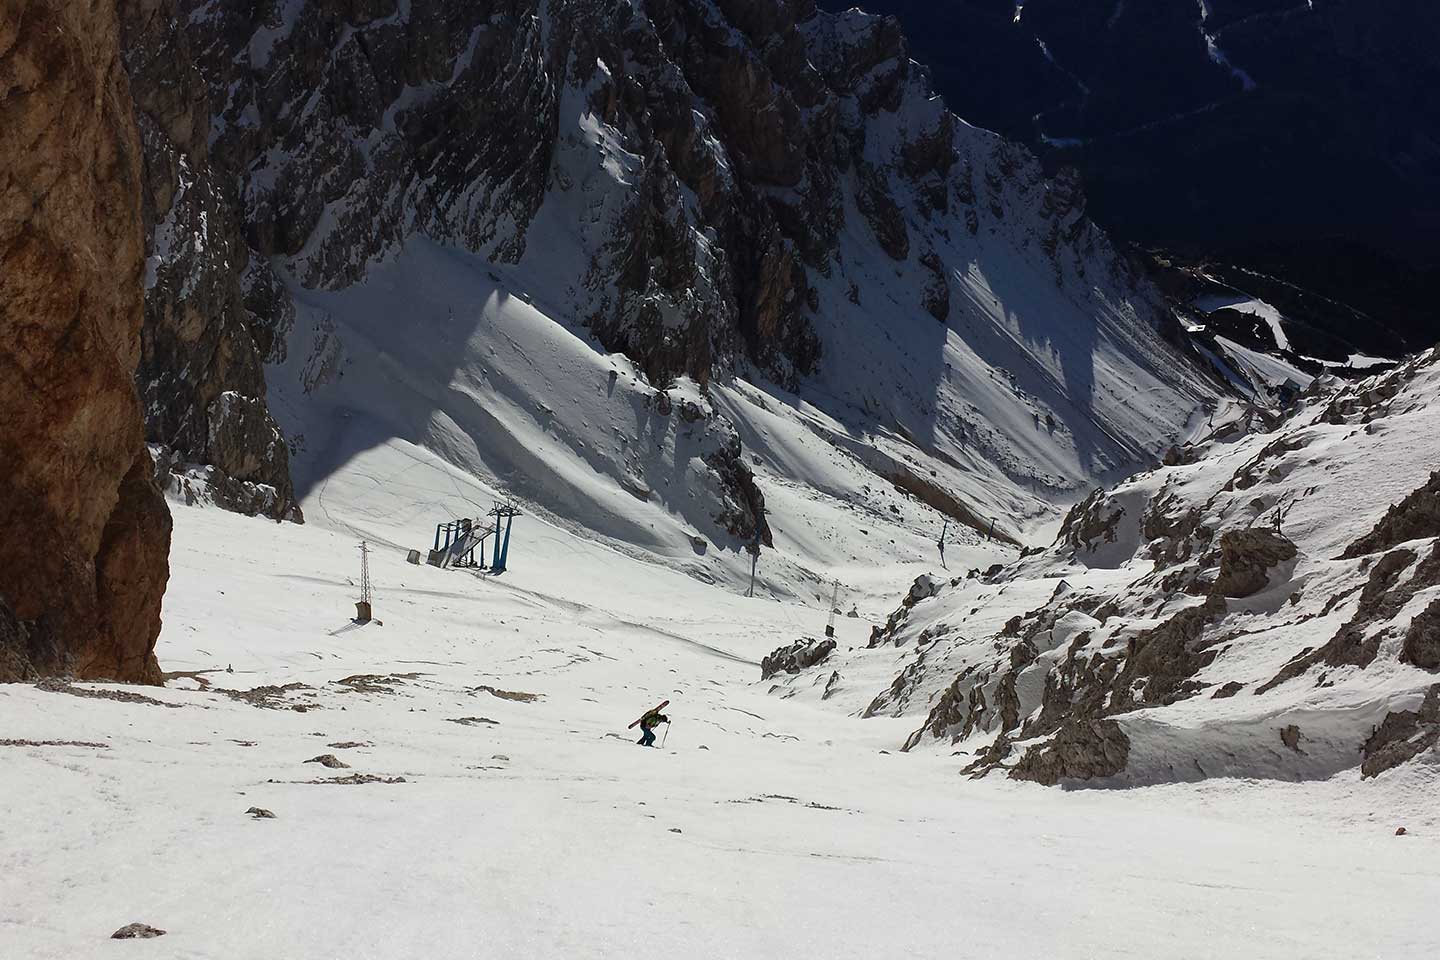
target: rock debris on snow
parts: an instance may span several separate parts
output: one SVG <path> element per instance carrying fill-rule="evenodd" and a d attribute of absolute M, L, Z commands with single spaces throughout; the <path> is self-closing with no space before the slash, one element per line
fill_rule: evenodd
<path fill-rule="evenodd" d="M 406 783 L 407 779 L 402 776 L 386 777 L 368 774 L 352 774 L 340 777 L 312 780 L 303 782 L 310 784 L 362 785 L 375 783 L 382 784 L 397 784 Z"/>
<path fill-rule="evenodd" d="M 165 707 L 170 708 L 182 708 L 184 704 L 164 701 L 128 690 L 108 687 L 93 688 L 76 686 L 64 680 L 52 679 L 43 679 L 34 685 L 37 689 L 53 693 L 59 693 L 82 698 L 109 700 L 123 703 Z"/>
<path fill-rule="evenodd" d="M 475 693 L 484 692 L 501 699 L 528 703 L 541 699 L 539 694 L 517 691 L 502 690 L 488 685 L 481 685 L 474 688 Z"/>
<path fill-rule="evenodd" d="M 317 756 L 305 761 L 305 763 L 317 763 L 328 768 L 335 769 L 340 769 L 349 768 L 350 765 L 340 760 L 334 754 L 326 754 Z"/>
<path fill-rule="evenodd" d="M 167 931 L 142 923 L 129 923 L 111 934 L 111 939 L 150 939 L 165 935 Z"/>

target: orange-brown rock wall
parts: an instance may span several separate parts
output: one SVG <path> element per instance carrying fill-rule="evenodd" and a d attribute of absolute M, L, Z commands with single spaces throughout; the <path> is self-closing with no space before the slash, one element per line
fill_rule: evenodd
<path fill-rule="evenodd" d="M 153 652 L 168 569 L 170 514 L 153 480 L 133 378 L 139 354 L 143 301 L 142 158 L 127 81 L 120 62 L 118 25 L 114 0 L 8 0 L 0 9 L 0 599 L 10 623 L 0 634 L 0 680 L 67 672 L 86 679 L 159 680 Z"/>

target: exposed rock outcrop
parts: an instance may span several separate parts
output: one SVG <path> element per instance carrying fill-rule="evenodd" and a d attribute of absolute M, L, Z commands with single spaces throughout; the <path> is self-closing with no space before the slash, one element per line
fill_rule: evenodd
<path fill-rule="evenodd" d="M 1073 720 L 1064 724 L 1049 743 L 1030 747 L 1008 775 L 1012 779 L 1033 781 L 1051 787 L 1065 780 L 1087 780 L 1114 776 L 1124 771 L 1129 756 L 1130 740 L 1115 720 Z"/>
<path fill-rule="evenodd" d="M 303 522 L 304 518 L 300 506 L 292 504 L 287 510 L 285 500 L 275 487 L 265 484 L 239 480 L 212 465 L 189 463 L 174 449 L 156 444 L 152 449 L 155 465 L 155 480 L 168 495 L 187 504 L 212 503 L 224 509 L 251 516 L 261 515 L 273 518 Z"/>
<path fill-rule="evenodd" d="M 922 600 L 935 596 L 941 589 L 941 582 L 931 575 L 923 574 L 916 578 L 907 592 L 905 600 L 906 605 L 912 605 Z"/>
<path fill-rule="evenodd" d="M 803 639 L 778 648 L 762 660 L 762 680 L 767 680 L 776 674 L 782 672 L 795 674 L 823 662 L 836 647 L 835 640 L 827 638 L 823 640 Z"/>
<path fill-rule="evenodd" d="M 12 679 L 38 674 L 159 682 L 153 647 L 159 628 L 159 606 L 168 575 L 169 512 L 152 479 L 134 384 L 142 319 L 143 237 L 140 208 L 142 159 L 128 86 L 121 64 L 115 5 L 97 1 L 18 0 L 0 12 L 0 209 L 0 411 L 0 465 L 0 599 L 8 606 L 0 632 L 0 668 Z"/>
<path fill-rule="evenodd" d="M 1434 600 L 1424 610 L 1415 616 L 1405 634 L 1401 654 L 1401 661 L 1432 671 L 1440 671 L 1440 600 Z"/>
<path fill-rule="evenodd" d="M 1152 501 L 1142 518 L 1141 534 L 1149 544 L 1148 553 L 1158 570 L 1188 560 L 1192 555 L 1210 544 L 1214 532 L 1202 522 L 1202 510 L 1177 503 L 1171 496 L 1161 496 Z"/>
<path fill-rule="evenodd" d="M 726 443 L 705 458 L 705 462 L 714 470 L 719 482 L 718 511 L 714 518 L 725 530 L 738 539 L 753 545 L 773 546 L 773 537 L 766 518 L 764 497 L 754 480 L 753 470 L 742 460 L 739 439 L 732 435 Z"/>
<path fill-rule="evenodd" d="M 1389 623 L 1418 591 L 1440 583 L 1440 540 L 1427 557 L 1415 564 L 1416 556 L 1410 549 L 1398 548 L 1387 553 L 1371 566 L 1354 614 L 1325 645 L 1296 656 L 1256 692 L 1264 693 L 1287 681 L 1303 675 L 1316 665 L 1368 667 L 1377 657 Z M 1402 645 L 1402 656 L 1415 655 L 1428 662 L 1431 655 L 1428 639 L 1434 624 L 1422 613 L 1418 618 L 1420 626 L 1411 625 L 1415 637 Z"/>
<path fill-rule="evenodd" d="M 920 257 L 920 263 L 930 272 L 922 293 L 922 303 L 927 312 L 942 324 L 949 320 L 951 291 L 943 265 L 932 250 Z"/>
<path fill-rule="evenodd" d="M 1363 762 L 1361 766 L 1362 778 L 1374 777 L 1405 762 L 1434 747 L 1440 742 L 1440 683 L 1429 688 L 1418 710 L 1390 711 L 1362 747 Z"/>
<path fill-rule="evenodd" d="M 1193 679 L 1198 672 L 1214 660 L 1216 653 L 1212 646 L 1218 637 L 1205 637 L 1206 628 L 1225 611 L 1224 600 L 1213 595 L 1201 605 L 1184 609 L 1154 628 L 1143 632 L 1130 642 L 1123 667 L 1113 681 L 1113 694 L 1108 712 L 1117 713 L 1148 706 L 1169 704 L 1196 694 L 1204 687 Z"/>
<path fill-rule="evenodd" d="M 35 624 L 18 620 L 1 595 L 0 597 L 0 683 L 38 680 L 39 676 L 33 665 L 33 660 L 46 658 L 31 648 L 31 634 Z"/>
<path fill-rule="evenodd" d="M 1399 503 L 1392 506 L 1372 531 L 1349 546 L 1343 555 L 1346 559 L 1388 549 L 1411 540 L 1440 536 L 1440 471 L 1435 471 L 1424 486 L 1412 492 Z"/>
<path fill-rule="evenodd" d="M 1440 380 L 1437 349 L 1357 383 L 1328 382 L 1312 388 L 1284 418 L 1197 442 L 1185 456 L 1087 497 L 1072 510 L 1051 548 L 1022 555 L 999 582 L 987 576 L 955 580 L 925 605 L 906 597 L 871 644 L 918 645 L 864 714 L 906 715 L 922 704 L 929 714 L 903 744 L 906 751 L 934 747 L 971 757 L 962 772 L 980 777 L 996 769 L 1044 783 L 1107 777 L 1122 785 L 1228 775 L 1322 778 L 1360 764 L 1365 777 L 1419 757 L 1437 742 L 1435 673 L 1440 672 L 1440 539 L 1427 524 L 1435 480 L 1414 447 L 1434 435 Z M 1360 494 L 1376 472 L 1420 489 L 1389 511 Z M 1374 731 L 1354 704 L 1376 702 L 1377 690 L 1395 702 L 1424 704 L 1392 714 Z M 1383 429 L 1356 428 L 1356 416 L 1387 421 Z M 1290 659 L 1257 675 L 1281 650 Z M 1347 549 L 1356 528 L 1374 530 Z M 1019 614 L 1017 603 L 1049 597 Z"/>
<path fill-rule="evenodd" d="M 985 535 L 987 538 L 1019 546 L 1013 536 L 1002 529 L 997 530 L 993 520 L 981 516 L 974 507 L 956 493 L 897 458 L 883 456 L 877 451 L 869 451 L 861 460 L 901 490 L 915 497 L 946 516 Z"/>
<path fill-rule="evenodd" d="M 1295 544 L 1280 534 L 1262 527 L 1243 530 L 1227 531 L 1220 538 L 1220 568 L 1214 584 L 1214 592 L 1223 597 L 1244 598 L 1260 591 L 1267 585 L 1270 569 L 1295 557 L 1297 552 Z"/>
<path fill-rule="evenodd" d="M 1057 542 L 1065 543 L 1077 550 L 1091 550 L 1101 543 L 1112 543 L 1116 541 L 1118 524 L 1125 513 L 1124 507 L 1111 502 L 1103 489 L 1096 489 L 1067 512 L 1057 535 Z"/>
<path fill-rule="evenodd" d="M 263 257 L 251 257 L 229 176 L 211 163 L 210 146 L 212 106 L 182 14 L 183 0 L 122 0 L 123 49 L 144 153 L 143 202 L 146 241 L 145 314 L 137 379 L 144 409 L 146 440 L 163 447 L 165 465 L 205 464 L 213 468 L 216 489 L 255 483 L 275 492 L 263 512 L 278 519 L 290 513 L 292 495 L 288 450 L 265 404 L 264 361 L 283 358 L 288 296 Z M 216 498 L 228 508 L 237 498 Z"/>
<path fill-rule="evenodd" d="M 942 590 L 942 581 L 928 574 L 920 574 L 914 581 L 897 609 L 890 614 L 885 625 L 872 627 L 872 632 L 867 647 L 874 647 L 894 640 L 896 631 L 907 619 L 912 608 L 921 601 L 935 596 Z"/>

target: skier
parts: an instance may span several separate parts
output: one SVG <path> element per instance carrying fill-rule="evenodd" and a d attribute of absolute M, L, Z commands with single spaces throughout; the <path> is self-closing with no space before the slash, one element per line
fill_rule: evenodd
<path fill-rule="evenodd" d="M 641 718 L 630 725 L 631 729 L 638 724 L 642 730 L 642 736 L 637 744 L 642 746 L 653 747 L 655 742 L 654 728 L 662 723 L 669 724 L 669 719 L 660 711 L 670 703 L 667 699 L 653 709 L 644 714 Z"/>
<path fill-rule="evenodd" d="M 945 563 L 945 557 L 946 535 L 948 531 L 948 519 L 942 529 L 942 533 L 938 541 L 939 552 L 942 568 L 948 569 Z"/>

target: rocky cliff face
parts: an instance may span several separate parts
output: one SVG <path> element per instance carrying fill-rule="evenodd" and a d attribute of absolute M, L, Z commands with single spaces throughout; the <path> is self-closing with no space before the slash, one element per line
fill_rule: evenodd
<path fill-rule="evenodd" d="M 154 195 L 157 223 L 193 238 L 200 208 L 229 189 L 238 201 L 234 213 L 257 264 L 276 262 L 302 286 L 334 289 L 362 279 L 368 262 L 391 253 L 416 234 L 465 247 L 500 262 L 518 262 L 527 251 L 530 226 L 552 188 L 570 189 L 559 117 L 567 99 L 584 105 L 622 138 L 633 189 L 613 201 L 595 197 L 602 229 L 596 230 L 579 307 L 606 346 L 639 357 L 652 380 L 685 373 L 702 381 L 743 348 L 782 376 L 813 368 L 818 346 L 800 314 L 807 294 L 799 238 L 816 264 L 833 251 L 838 214 L 837 169 L 851 151 L 840 139 L 836 98 L 808 62 L 797 21 L 809 13 L 804 4 L 774 3 L 651 3 L 646 9 L 595 0 L 475 3 L 434 0 L 345 4 L 329 2 L 225 4 L 180 0 L 180 28 L 153 2 L 140 17 L 130 60 L 153 124 L 144 124 L 152 166 L 165 168 Z M 210 288 L 184 290 L 192 315 L 232 306 L 236 289 L 218 278 Z M 153 291 L 152 324 L 184 335 L 189 325 L 169 317 L 176 294 Z M 251 324 L 283 334 L 282 302 L 252 302 Z M 221 249 L 207 259 L 243 276 L 243 252 Z M 171 413 L 164 432 L 178 435 L 204 421 Z M 223 214 L 209 216 L 223 247 L 237 238 Z M 206 271 L 193 260 L 177 264 L 176 279 Z M 875 59 L 904 52 L 897 35 Z M 183 205 L 169 224 L 163 219 L 177 193 Z M 191 118 L 208 105 L 212 118 L 198 127 Z"/>
<path fill-rule="evenodd" d="M 186 488 L 187 464 L 208 464 L 203 484 L 209 497 L 232 509 L 276 517 L 295 516 L 286 444 L 266 405 L 263 363 L 284 356 L 285 303 L 275 300 L 278 283 L 263 259 L 252 259 L 236 209 L 233 181 L 211 166 L 211 103 L 175 0 L 125 0 L 120 4 L 125 56 L 144 153 L 142 192 L 146 238 L 145 313 L 138 381 L 144 408 L 146 439 L 156 445 L 162 483 Z"/>
<path fill-rule="evenodd" d="M 207 269 L 224 263 L 256 291 L 244 303 L 267 360 L 284 350 L 285 308 L 265 265 L 274 262 L 304 287 L 337 288 L 361 280 L 368 265 L 419 233 L 509 263 L 525 257 L 532 223 L 550 192 L 574 189 L 578 147 L 562 129 L 561 113 L 581 109 L 610 129 L 630 187 L 619 197 L 598 196 L 582 300 L 588 320 L 608 347 L 642 357 L 653 380 L 687 372 L 702 382 L 742 352 L 782 381 L 815 369 L 820 348 L 806 316 L 811 274 L 834 270 L 848 191 L 888 257 L 903 262 L 912 256 L 911 205 L 941 230 L 952 212 L 975 233 L 982 220 L 977 204 L 1004 219 L 1003 180 L 1040 180 L 1032 158 L 993 137 L 979 156 L 961 156 L 955 145 L 955 120 L 931 94 L 893 19 L 818 16 L 809 0 L 654 0 L 641 6 L 604 0 L 470 3 L 441 0 L 221 4 L 208 0 L 163 0 L 134 0 L 129 60 L 143 114 L 157 228 L 156 256 L 206 255 L 175 266 L 188 317 L 235 314 L 236 283 L 203 283 Z M 1044 199 L 1041 228 L 1047 251 L 1063 257 L 1060 240 L 1094 245 L 1075 183 L 1066 179 Z M 866 150 L 875 113 L 914 112 L 883 151 Z M 230 191 L 239 203 L 233 215 L 257 263 L 251 275 L 228 211 L 216 208 Z M 199 380 L 235 376 L 250 387 L 249 354 Z M 167 432 L 179 435 L 203 419 L 171 413 Z M 243 324 L 225 319 L 211 337 L 243 339 Z M 154 325 L 177 293 L 152 292 Z M 941 275 L 940 260 L 915 238 L 915 255 Z M 929 291 L 927 307 L 943 319 L 949 300 Z M 197 232 L 202 219 L 214 238 L 205 250 Z M 167 318 L 180 335 L 194 324 Z"/>
<path fill-rule="evenodd" d="M 143 161 L 120 51 L 115 5 L 98 0 L 16 0 L 0 17 L 0 223 L 0 481 L 0 680 L 66 673 L 87 679 L 159 681 L 153 650 L 168 570 L 170 515 L 151 478 L 151 458 L 143 443 L 134 383 L 142 315 L 143 243 L 140 202 Z"/>

